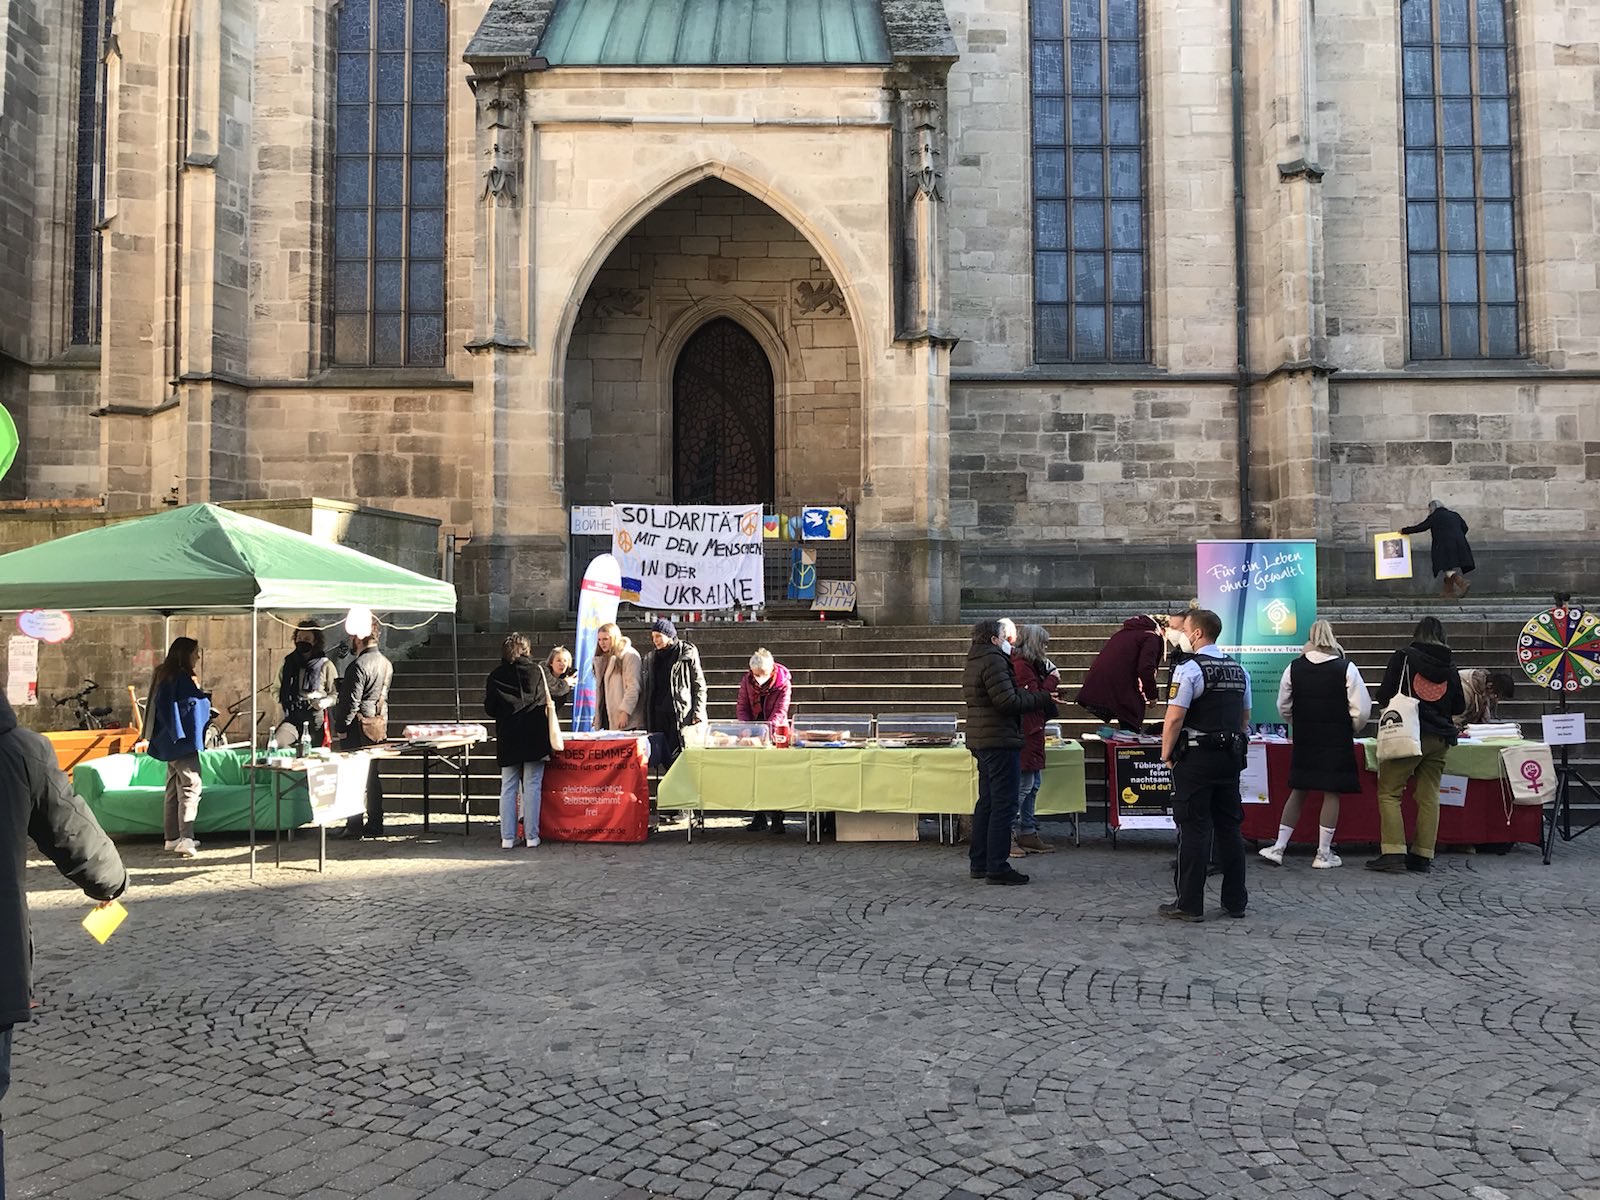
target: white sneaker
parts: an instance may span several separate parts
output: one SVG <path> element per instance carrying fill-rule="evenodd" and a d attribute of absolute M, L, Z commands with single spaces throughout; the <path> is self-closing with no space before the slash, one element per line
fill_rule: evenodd
<path fill-rule="evenodd" d="M 178 840 L 172 847 L 173 851 L 181 858 L 195 858 L 198 852 L 198 844 L 194 839 L 183 838 Z"/>
<path fill-rule="evenodd" d="M 1313 868 L 1327 869 L 1336 868 L 1342 866 L 1342 859 L 1330 850 L 1325 852 L 1319 849 L 1312 863 Z"/>
<path fill-rule="evenodd" d="M 526 842 L 527 847 L 531 849 L 540 846 L 540 840 L 538 837 L 534 837 Z"/>
<path fill-rule="evenodd" d="M 1280 867 L 1283 863 L 1285 850 L 1274 845 L 1260 849 L 1259 854 L 1262 858 Z"/>
<path fill-rule="evenodd" d="M 516 845 L 516 839 L 506 839 L 502 838 L 500 843 L 503 850 L 508 850 L 513 849 Z"/>

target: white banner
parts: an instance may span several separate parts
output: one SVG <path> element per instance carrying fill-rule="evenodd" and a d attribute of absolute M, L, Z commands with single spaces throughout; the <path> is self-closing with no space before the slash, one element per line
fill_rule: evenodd
<path fill-rule="evenodd" d="M 646 609 L 671 611 L 720 610 L 764 604 L 762 507 L 661 506 L 620 504 L 613 506 L 613 554 L 622 568 L 622 598 Z"/>
<path fill-rule="evenodd" d="M 308 793 L 311 805 L 313 823 L 320 825 L 336 824 L 365 813 L 367 780 L 373 756 L 358 752 L 338 755 L 331 759 L 310 761 L 305 764 Z"/>
<path fill-rule="evenodd" d="M 8 701 L 14 706 L 34 705 L 38 703 L 38 675 L 39 641 L 28 635 L 15 635 L 8 640 L 8 665 L 5 694 Z"/>

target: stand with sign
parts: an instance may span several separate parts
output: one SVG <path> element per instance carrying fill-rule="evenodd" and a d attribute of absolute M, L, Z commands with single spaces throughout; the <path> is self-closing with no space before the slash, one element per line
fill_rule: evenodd
<path fill-rule="evenodd" d="M 1277 724 L 1276 697 L 1282 672 L 1299 653 L 1317 613 L 1316 542 L 1307 541 L 1211 541 L 1197 543 L 1197 593 L 1202 607 L 1215 611 L 1223 624 L 1217 645 L 1240 663 L 1250 677 L 1253 696 L 1251 722 L 1258 724 Z"/>
<path fill-rule="evenodd" d="M 1175 830 L 1177 826 L 1173 812 L 1173 779 L 1171 769 L 1161 761 L 1160 743 L 1119 743 L 1108 740 L 1105 744 L 1107 777 L 1107 803 L 1106 816 L 1107 834 L 1115 849 L 1118 830 Z"/>

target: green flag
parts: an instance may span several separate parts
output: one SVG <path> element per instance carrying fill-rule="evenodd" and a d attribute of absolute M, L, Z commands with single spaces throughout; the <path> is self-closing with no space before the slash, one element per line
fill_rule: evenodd
<path fill-rule="evenodd" d="M 19 448 L 19 436 L 14 422 L 8 411 L 0 405 L 0 479 L 4 478 L 13 463 Z"/>

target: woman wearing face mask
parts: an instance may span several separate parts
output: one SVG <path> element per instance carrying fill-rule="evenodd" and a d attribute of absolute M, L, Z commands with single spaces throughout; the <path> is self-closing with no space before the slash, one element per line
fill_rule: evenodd
<path fill-rule="evenodd" d="M 338 671 L 326 654 L 323 631 L 310 621 L 304 621 L 295 630 L 294 647 L 284 660 L 280 672 L 278 699 L 283 712 L 283 719 L 274 732 L 273 743 L 280 748 L 296 745 L 306 734 L 316 746 L 323 743 L 325 712 L 337 699 Z"/>
<path fill-rule="evenodd" d="M 1148 706 L 1157 698 L 1156 670 L 1162 658 L 1164 642 L 1156 620 L 1148 615 L 1128 618 L 1097 655 L 1076 698 L 1076 703 L 1102 721 L 1100 737 L 1109 737 L 1114 732 L 1111 725 L 1114 720 L 1124 731 L 1139 732 L 1142 728 Z"/>

